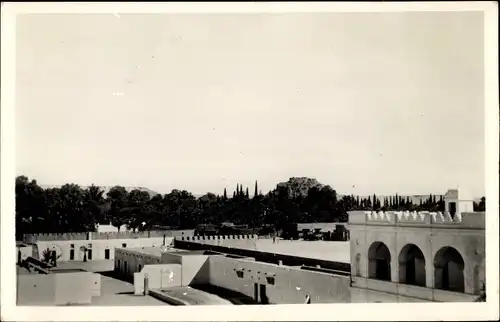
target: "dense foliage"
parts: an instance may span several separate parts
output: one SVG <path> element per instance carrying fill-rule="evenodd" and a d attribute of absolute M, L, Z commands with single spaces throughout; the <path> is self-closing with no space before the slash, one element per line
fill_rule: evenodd
<path fill-rule="evenodd" d="M 74 232 L 95 231 L 97 224 L 111 224 L 117 227 L 125 225 L 130 229 L 152 229 L 163 227 L 186 229 L 195 227 L 200 224 L 219 224 L 223 222 L 231 222 L 235 224 L 245 224 L 251 227 L 259 227 L 265 224 L 272 224 L 279 228 L 286 223 L 301 222 L 347 222 L 347 210 L 421 210 L 444 211 L 444 203 L 441 197 L 437 201 L 435 196 L 430 195 L 427 200 L 417 205 L 413 204 L 409 197 L 396 196 L 379 198 L 375 195 L 365 198 L 350 196 L 338 197 L 336 192 L 330 186 L 313 186 L 304 194 L 290 195 L 288 186 L 279 185 L 265 196 L 259 192 L 256 181 L 253 197 L 249 196 L 248 189 L 238 185 L 232 197 L 228 197 L 225 189 L 221 196 L 210 193 L 198 198 L 186 191 L 174 190 L 167 194 L 151 196 L 148 192 L 137 190 L 127 191 L 124 187 L 114 186 L 105 196 L 103 190 L 95 185 L 84 189 L 74 184 L 67 184 L 59 188 L 42 189 L 35 180 L 30 180 L 24 176 L 18 176 L 16 180 L 16 233 L 18 237 L 25 233 Z M 484 211 L 484 197 L 476 208 Z"/>

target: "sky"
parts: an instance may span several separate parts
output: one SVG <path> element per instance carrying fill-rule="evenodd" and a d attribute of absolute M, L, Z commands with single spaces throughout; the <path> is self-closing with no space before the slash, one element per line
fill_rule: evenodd
<path fill-rule="evenodd" d="M 80 184 L 143 186 L 164 194 L 174 189 L 184 189 L 194 193 L 233 191 L 238 182 L 253 189 L 255 179 L 264 193 L 292 177 L 310 177 L 333 187 L 338 193 L 369 194 L 411 194 L 444 193 L 449 188 L 463 187 L 477 197 L 485 194 L 483 17 L 481 12 L 409 12 L 405 13 L 245 14 L 155 14 L 126 15 L 98 14 L 22 15 L 16 19 L 16 173 L 36 179 L 39 184 L 59 185 L 69 182 Z"/>

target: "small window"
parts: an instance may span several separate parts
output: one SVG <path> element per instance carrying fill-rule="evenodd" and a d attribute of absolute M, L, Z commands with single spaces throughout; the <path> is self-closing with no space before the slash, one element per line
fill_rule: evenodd
<path fill-rule="evenodd" d="M 70 244 L 70 248 L 74 249 L 75 247 L 75 245 L 74 244 Z"/>
<path fill-rule="evenodd" d="M 266 276 L 267 283 L 271 285 L 274 285 L 275 283 L 275 277 L 273 276 Z"/>
<path fill-rule="evenodd" d="M 105 259 L 110 259 L 110 250 L 109 249 L 105 249 Z"/>
<path fill-rule="evenodd" d="M 126 248 L 127 246 L 126 242 L 125 244 L 124 242 L 122 245 L 122 248 Z"/>

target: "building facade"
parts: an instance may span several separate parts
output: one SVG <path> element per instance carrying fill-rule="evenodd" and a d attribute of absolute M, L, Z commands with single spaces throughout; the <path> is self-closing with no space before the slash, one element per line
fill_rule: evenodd
<path fill-rule="evenodd" d="M 457 191 L 449 190 L 445 198 L 445 213 L 418 212 L 392 212 L 354 211 L 349 213 L 351 272 L 352 279 L 351 296 L 353 302 L 467 301 L 472 301 L 478 296 L 485 281 L 485 212 L 472 212 L 472 200 L 461 200 Z"/>

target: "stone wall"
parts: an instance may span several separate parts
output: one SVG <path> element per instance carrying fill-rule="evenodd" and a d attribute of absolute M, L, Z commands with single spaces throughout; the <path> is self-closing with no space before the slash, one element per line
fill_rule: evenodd
<path fill-rule="evenodd" d="M 164 237 L 153 237 L 149 238 L 125 239 L 114 239 L 84 240 L 69 240 L 47 241 L 38 241 L 36 244 L 36 250 L 40 259 L 43 252 L 46 248 L 55 249 L 58 255 L 61 255 L 58 261 L 82 261 L 84 257 L 84 253 L 80 248 L 84 246 L 90 249 L 88 245 L 91 245 L 92 253 L 91 259 L 87 256 L 87 260 L 103 260 L 107 259 L 114 260 L 115 252 L 115 248 L 123 248 L 124 244 L 126 248 L 147 247 L 160 247 L 164 241 Z M 165 243 L 168 245 L 172 243 L 173 239 L 172 237 L 165 238 Z M 73 249 L 74 258 L 71 260 L 71 252 Z M 105 258 L 107 253 L 110 258 Z"/>
<path fill-rule="evenodd" d="M 140 272 L 133 272 L 134 293 L 135 295 L 143 294 L 144 290 L 145 276 L 146 274 L 148 278 L 149 289 L 161 289 L 163 288 L 180 286 L 182 281 L 181 280 L 182 276 L 180 264 L 157 264 L 153 265 L 145 265 Z"/>
<path fill-rule="evenodd" d="M 133 280 L 134 276 L 134 273 L 142 271 L 142 268 L 147 265 L 160 264 L 161 262 L 161 257 L 146 253 L 142 253 L 138 250 L 117 249 L 114 261 L 115 263 L 114 269 L 115 273 L 128 280 Z"/>
<path fill-rule="evenodd" d="M 241 293 L 255 299 L 257 293 L 259 303 L 263 300 L 271 304 L 303 304 L 307 293 L 311 296 L 312 303 L 350 303 L 349 277 L 319 272 L 308 271 L 297 268 L 265 263 L 242 259 L 237 259 L 216 255 L 211 255 L 209 261 L 209 284 Z"/>
<path fill-rule="evenodd" d="M 78 305 L 91 304 L 91 299 L 93 295 L 100 294 L 100 283 L 97 278 L 97 274 L 89 272 L 70 272 L 72 273 L 44 274 L 40 274 L 18 275 L 18 305 Z"/>
<path fill-rule="evenodd" d="M 130 231 L 116 232 L 90 232 L 68 233 L 63 233 L 59 234 L 53 233 L 31 234 L 26 234 L 22 237 L 25 243 L 32 244 L 38 241 L 73 241 L 82 240 L 105 239 L 132 239 L 137 238 L 164 237 L 171 237 L 194 236 L 194 230 L 170 230 L 166 231 L 160 230 L 162 231 L 150 231 L 134 232 Z"/>
<path fill-rule="evenodd" d="M 194 250 L 204 250 L 216 253 L 230 254 L 241 257 L 248 257 L 253 258 L 257 261 L 276 264 L 280 262 L 284 265 L 291 266 L 299 266 L 303 265 L 315 267 L 319 265 L 320 267 L 329 269 L 348 274 L 351 270 L 350 264 L 338 262 L 289 255 L 259 251 L 251 249 L 239 248 L 235 247 L 210 245 L 189 241 L 185 241 L 174 239 L 174 247 L 181 249 Z"/>
<path fill-rule="evenodd" d="M 352 303 L 374 303 L 378 302 L 389 303 L 428 302 L 473 302 L 476 297 L 472 295 L 428 288 L 411 285 L 400 284 L 387 281 L 383 281 L 356 277 L 352 277 L 351 298 Z"/>
<path fill-rule="evenodd" d="M 193 236 L 175 237 L 175 240 L 184 241 L 208 245 L 213 245 L 233 247 L 254 247 L 259 235 L 254 234 L 250 234 L 248 235 L 227 235 L 205 236 Z"/>

